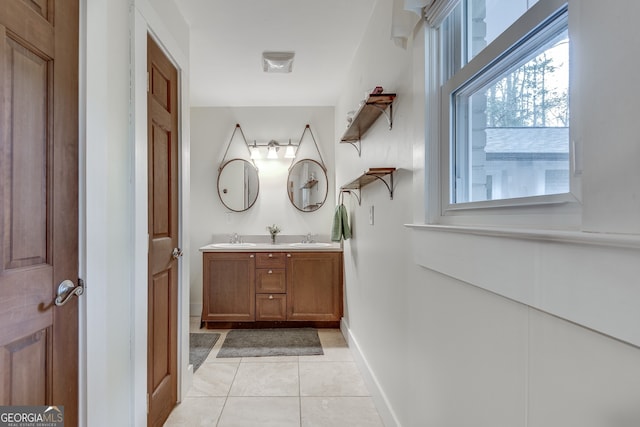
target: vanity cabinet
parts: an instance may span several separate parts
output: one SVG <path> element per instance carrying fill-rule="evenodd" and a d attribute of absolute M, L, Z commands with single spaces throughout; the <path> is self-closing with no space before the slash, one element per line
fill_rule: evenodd
<path fill-rule="evenodd" d="M 256 305 L 255 321 L 282 321 L 286 320 L 286 270 L 285 253 L 281 252 L 275 252 L 273 253 L 256 253 L 256 293 L 255 297 Z"/>
<path fill-rule="evenodd" d="M 289 325 L 305 322 L 320 326 L 337 326 L 342 316 L 342 252 L 276 251 L 272 252 L 203 252 L 203 306 L 202 323 L 213 324 L 243 322 L 278 322 Z"/>
<path fill-rule="evenodd" d="M 255 278 L 256 262 L 254 253 L 236 252 L 221 253 L 207 252 L 203 254 L 203 309 L 202 322 L 214 321 L 245 322 L 255 320 Z"/>
<path fill-rule="evenodd" d="M 342 315 L 342 254 L 327 252 L 294 252 L 287 255 L 287 320 L 326 321 L 339 321 Z"/>

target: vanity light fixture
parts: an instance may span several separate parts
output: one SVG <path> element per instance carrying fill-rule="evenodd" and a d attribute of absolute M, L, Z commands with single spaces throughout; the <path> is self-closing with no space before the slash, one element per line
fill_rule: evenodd
<path fill-rule="evenodd" d="M 271 140 L 268 144 L 267 160 L 268 159 L 278 159 L 278 155 L 277 153 L 279 149 L 279 145 L 275 140 Z"/>
<path fill-rule="evenodd" d="M 262 53 L 263 71 L 269 73 L 292 73 L 292 68 L 293 60 L 296 52 L 286 52 L 266 51 Z"/>
<path fill-rule="evenodd" d="M 289 142 L 287 146 L 286 147 L 284 158 L 288 159 L 292 159 L 295 158 L 296 154 L 295 146 L 291 144 L 291 139 L 289 139 Z"/>
<path fill-rule="evenodd" d="M 261 159 L 262 157 L 259 151 L 259 149 L 254 139 L 254 144 L 250 148 L 251 155 L 251 159 Z"/>

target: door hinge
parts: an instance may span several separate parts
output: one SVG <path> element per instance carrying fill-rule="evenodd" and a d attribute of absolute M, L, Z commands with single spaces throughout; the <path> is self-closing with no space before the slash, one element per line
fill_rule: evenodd
<path fill-rule="evenodd" d="M 151 413 L 150 412 L 150 397 L 148 393 L 147 393 L 146 397 L 147 409 L 147 414 Z"/>
<path fill-rule="evenodd" d="M 147 92 L 151 91 L 150 90 L 150 75 L 148 71 L 147 72 Z"/>

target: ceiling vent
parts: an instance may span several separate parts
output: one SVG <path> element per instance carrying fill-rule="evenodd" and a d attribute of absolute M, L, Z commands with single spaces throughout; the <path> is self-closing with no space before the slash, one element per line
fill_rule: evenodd
<path fill-rule="evenodd" d="M 263 64 L 263 68 L 264 72 L 273 73 L 291 73 L 292 71 L 293 60 L 296 52 L 282 52 L 266 51 L 262 53 Z"/>

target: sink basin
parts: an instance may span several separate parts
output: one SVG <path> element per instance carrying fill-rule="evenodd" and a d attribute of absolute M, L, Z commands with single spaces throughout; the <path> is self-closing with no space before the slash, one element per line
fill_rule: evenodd
<path fill-rule="evenodd" d="M 330 243 L 319 242 L 315 242 L 313 243 L 291 243 L 290 246 L 297 247 L 302 247 L 302 248 L 306 247 L 310 248 L 329 247 L 333 245 Z"/>
<path fill-rule="evenodd" d="M 236 248 L 253 247 L 257 245 L 254 243 L 217 243 L 209 245 L 213 247 L 226 248 Z"/>

